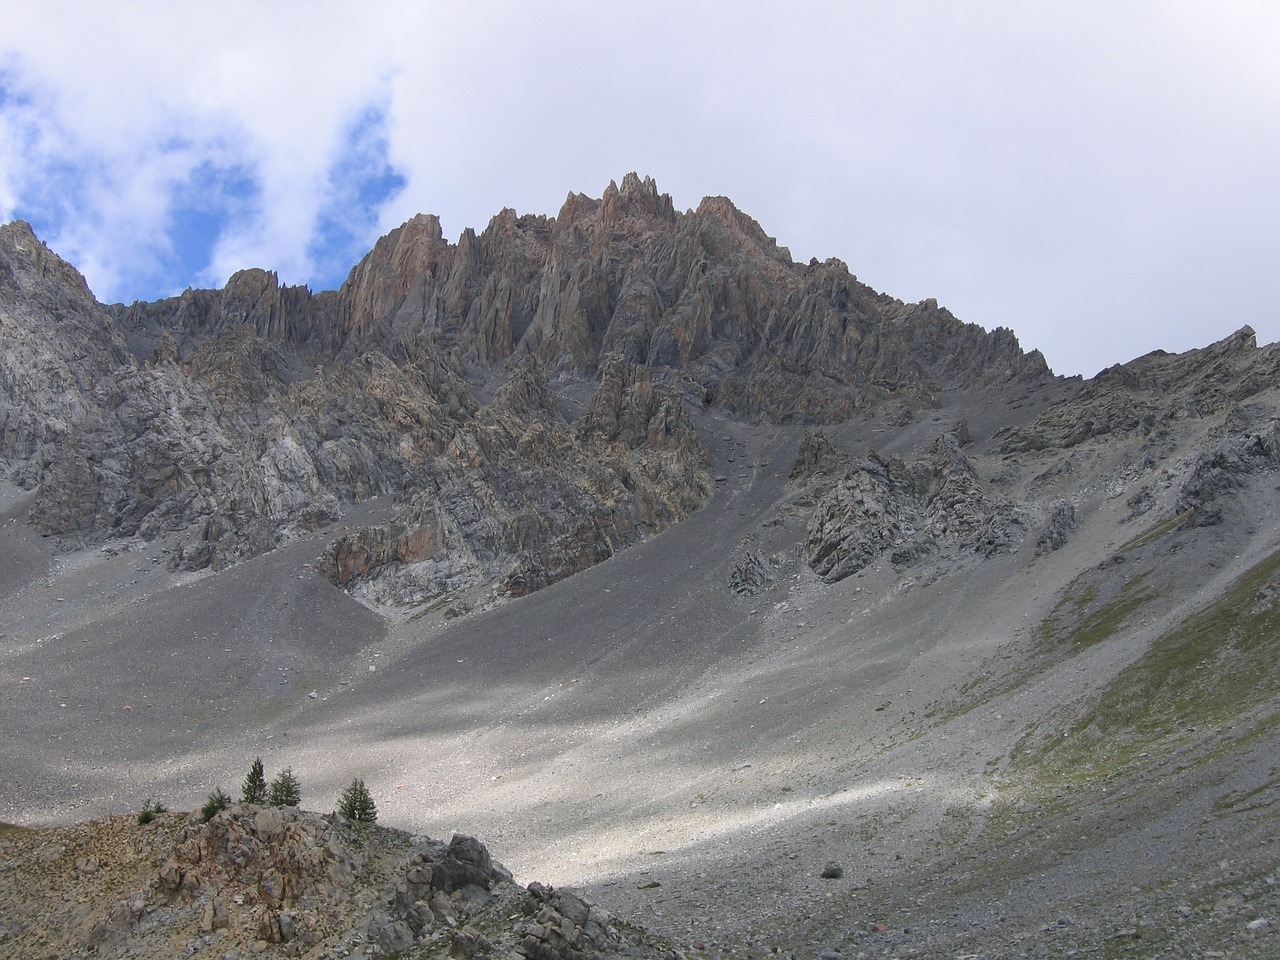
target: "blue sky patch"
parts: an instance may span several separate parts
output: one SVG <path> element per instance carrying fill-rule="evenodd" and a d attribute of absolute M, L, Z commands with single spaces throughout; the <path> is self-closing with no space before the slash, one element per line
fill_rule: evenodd
<path fill-rule="evenodd" d="M 207 161 L 197 167 L 189 178 L 175 189 L 171 198 L 171 211 L 167 230 L 170 243 L 161 264 L 163 275 L 158 282 L 172 284 L 172 278 L 197 278 L 207 272 L 217 243 L 227 226 L 251 218 L 262 204 L 260 183 L 249 165 L 216 165 Z M 176 291 L 167 289 L 146 295 L 170 295 Z M 218 278 L 216 284 L 227 278 Z"/>
<path fill-rule="evenodd" d="M 334 289 L 341 285 L 356 262 L 368 252 L 377 236 L 380 210 L 406 187 L 407 179 L 390 163 L 385 112 L 381 107 L 370 106 L 355 119 L 344 136 L 341 151 L 329 171 L 329 197 L 318 213 L 314 239 L 307 249 L 315 265 L 311 285 L 314 290 Z"/>

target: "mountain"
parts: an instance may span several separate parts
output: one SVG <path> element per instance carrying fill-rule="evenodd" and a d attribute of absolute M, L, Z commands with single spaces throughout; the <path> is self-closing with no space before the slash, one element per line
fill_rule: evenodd
<path fill-rule="evenodd" d="M 649 181 L 630 174 L 598 200 L 572 193 L 554 219 L 503 213 L 448 244 L 433 217 L 417 216 L 378 242 L 337 292 L 282 287 L 268 271 L 241 271 L 222 289 L 127 306 L 97 304 L 81 276 L 18 222 L 0 228 L 0 612 L 8 782 L 0 819 L 53 831 L 4 839 L 16 871 L 75 871 L 93 829 L 61 823 L 138 810 L 149 797 L 192 810 L 216 787 L 236 784 L 253 755 L 300 772 L 309 796 L 332 798 L 354 776 L 369 782 L 385 821 L 421 834 L 481 836 L 519 876 L 570 887 L 657 934 L 632 945 L 639 955 L 985 955 L 1272 956 L 1280 916 L 1275 825 L 1280 609 L 1280 346 L 1259 346 L 1249 327 L 1187 354 L 1151 353 L 1085 380 L 1057 378 L 1009 332 L 962 323 L 932 302 L 905 304 L 861 285 L 838 260 L 799 264 L 723 197 L 682 213 Z M 40 940 L 30 905 L 0 897 L 0 939 L 21 952 L 88 950 L 94 925 L 114 922 L 99 893 Z M 161 914 L 195 925 L 204 895 L 141 872 L 143 910 L 113 926 L 110 950 L 155 950 Z M 343 908 L 329 921 L 298 899 L 282 906 L 312 924 L 365 924 L 377 913 Z M 136 850 L 146 837 L 112 819 L 97 828 Z M 214 949 L 217 934 L 182 927 L 186 948 Z M 254 950 L 290 949 L 273 926 Z M 393 947 L 435 955 L 440 939 Z M 361 897 L 384 897 L 379 872 Z M 180 816 L 163 829 L 197 831 Z"/>
<path fill-rule="evenodd" d="M 221 291 L 188 291 L 173 300 L 103 308 L 71 267 L 60 261 L 19 222 L 2 235 L 8 326 L 5 457 L 14 483 L 37 491 L 36 527 L 69 543 L 180 532 L 172 563 L 189 571 L 243 560 L 338 518 L 342 505 L 390 495 L 405 504 L 397 517 L 336 547 L 328 567 L 337 584 L 377 579 L 368 592 L 403 604 L 495 580 L 512 595 L 544 587 L 685 516 L 709 496 L 704 456 L 682 398 L 741 417 L 778 422 L 827 422 L 884 401 L 924 407 L 938 391 L 1050 379 L 1042 357 L 1022 354 L 1012 334 L 962 324 L 932 303 L 904 305 L 860 285 L 839 260 L 799 267 L 757 225 L 722 198 L 709 198 L 694 212 L 679 215 L 651 181 L 631 174 L 597 201 L 572 193 L 555 219 L 502 212 L 480 236 L 467 230 L 455 246 L 442 240 L 438 219 L 419 215 L 381 240 L 336 293 L 283 287 L 262 269 L 238 272 Z"/>

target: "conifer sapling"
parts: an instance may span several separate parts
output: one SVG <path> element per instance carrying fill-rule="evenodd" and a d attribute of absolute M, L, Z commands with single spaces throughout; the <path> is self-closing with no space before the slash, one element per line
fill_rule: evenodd
<path fill-rule="evenodd" d="M 261 757 L 257 757 L 253 763 L 243 785 L 241 801 L 244 803 L 265 804 L 267 799 L 267 786 Z"/>
<path fill-rule="evenodd" d="M 301 793 L 299 780 L 293 773 L 291 768 L 287 768 L 272 781 L 267 799 L 269 805 L 279 807 L 285 806 L 296 807 L 300 805 Z"/>
<path fill-rule="evenodd" d="M 356 777 L 344 791 L 340 798 L 338 806 L 338 812 L 348 819 L 359 822 L 371 823 L 376 822 L 377 814 L 376 804 L 362 779 Z"/>

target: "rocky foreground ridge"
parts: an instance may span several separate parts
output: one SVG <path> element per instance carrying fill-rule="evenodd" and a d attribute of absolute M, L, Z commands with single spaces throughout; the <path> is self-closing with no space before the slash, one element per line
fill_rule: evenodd
<path fill-rule="evenodd" d="M 131 816 L 61 828 L 0 834 L 0 942 L 8 955 L 30 958 L 112 957 L 167 958 L 202 955 L 230 958 L 269 956 L 320 958 L 359 955 L 434 957 L 525 957 L 531 960 L 591 960 L 610 957 L 677 957 L 664 943 L 572 894 L 534 882 L 525 888 L 474 838 L 456 835 L 447 843 L 329 815 L 243 804 L 218 813 L 206 824 L 193 815 L 166 814 L 142 826 Z"/>

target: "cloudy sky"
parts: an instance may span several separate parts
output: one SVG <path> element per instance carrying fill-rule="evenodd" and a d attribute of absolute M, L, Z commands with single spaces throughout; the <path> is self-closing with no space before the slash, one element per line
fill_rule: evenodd
<path fill-rule="evenodd" d="M 1266 343 L 1280 338 L 1280 9 L 1273 0 L 970 2 L 476 2 L 91 2 L 0 0 L 0 220 L 27 219 L 50 246 L 79 267 L 103 302 L 154 299 L 193 286 L 221 286 L 235 269 L 259 265 L 318 290 L 337 286 L 377 237 L 416 212 L 438 213 L 451 239 L 468 226 L 481 228 L 502 208 L 554 215 L 570 190 L 596 196 L 630 170 L 652 176 L 683 210 L 707 195 L 727 195 L 800 260 L 838 256 L 866 283 L 907 301 L 934 297 L 963 320 L 1015 329 L 1025 349 L 1040 348 L 1058 373 L 1087 374 L 1154 349 L 1180 350 L 1214 341 L 1249 323 Z"/>

